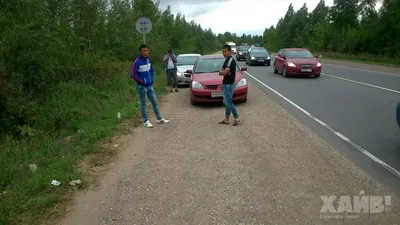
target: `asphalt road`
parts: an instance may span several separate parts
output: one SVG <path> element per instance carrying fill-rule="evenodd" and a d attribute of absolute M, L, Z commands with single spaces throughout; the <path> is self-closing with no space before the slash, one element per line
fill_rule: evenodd
<path fill-rule="evenodd" d="M 323 75 L 318 78 L 283 78 L 281 74 L 273 74 L 271 66 L 247 66 L 248 70 L 247 72 L 259 81 L 248 76 L 250 81 L 257 84 L 277 101 L 287 110 L 293 114 L 309 126 L 337 149 L 341 151 L 360 167 L 379 179 L 400 188 L 400 177 L 395 175 L 383 166 L 373 160 L 374 156 L 394 169 L 400 172 L 400 128 L 396 125 L 395 110 L 396 105 L 400 99 L 400 75 L 374 71 L 370 71 L 323 64 Z M 337 132 L 345 136 L 346 138 L 341 138 L 332 131 L 328 129 L 282 98 L 283 96 L 308 112 Z M 367 151 L 364 155 L 355 145 L 360 146 Z M 266 85 L 282 95 L 280 96 L 264 86 Z M 242 60 L 239 66 L 246 66 Z M 351 141 L 346 141 L 347 137 Z M 368 151 L 372 156 L 368 156 Z"/>

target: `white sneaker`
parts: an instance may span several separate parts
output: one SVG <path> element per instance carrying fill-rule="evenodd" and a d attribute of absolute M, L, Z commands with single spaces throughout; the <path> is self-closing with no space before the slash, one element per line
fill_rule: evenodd
<path fill-rule="evenodd" d="M 152 128 L 153 126 L 148 119 L 144 124 L 145 127 L 148 128 Z"/>
<path fill-rule="evenodd" d="M 169 123 L 169 120 L 162 118 L 156 122 L 159 124 L 162 124 Z"/>

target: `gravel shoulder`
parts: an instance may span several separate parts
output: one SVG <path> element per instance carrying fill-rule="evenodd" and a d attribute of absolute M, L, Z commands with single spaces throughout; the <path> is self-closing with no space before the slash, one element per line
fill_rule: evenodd
<path fill-rule="evenodd" d="M 124 138 L 128 141 L 122 145 L 118 160 L 113 163 L 111 168 L 101 179 L 99 188 L 80 193 L 77 197 L 75 207 L 59 225 L 138 224 L 228 224 L 353 224 L 400 224 L 397 196 L 393 192 L 375 181 L 276 103 L 255 86 L 250 84 L 248 103 L 237 106 L 243 123 L 238 126 L 216 124 L 223 117 L 224 107 L 195 107 L 190 105 L 188 89 L 181 89 L 181 92 L 168 94 L 160 110 L 165 117 L 171 120 L 171 124 L 157 125 L 152 129 L 139 127 Z M 373 214 L 356 214 L 351 216 L 342 214 L 319 213 L 323 205 L 320 195 L 329 195 L 359 195 L 359 191 L 365 191 L 365 195 L 392 195 L 391 211 Z"/>

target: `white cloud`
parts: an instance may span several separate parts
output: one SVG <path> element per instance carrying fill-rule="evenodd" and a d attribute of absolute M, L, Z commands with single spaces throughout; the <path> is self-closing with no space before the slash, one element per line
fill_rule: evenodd
<path fill-rule="evenodd" d="M 178 11 L 186 15 L 188 21 L 193 20 L 200 24 L 204 28 L 211 28 L 216 33 L 223 33 L 227 31 L 233 33 L 240 35 L 243 33 L 255 35 L 262 35 L 265 28 L 274 25 L 276 25 L 280 18 L 284 16 L 291 2 L 295 10 L 301 8 L 304 3 L 306 3 L 310 12 L 317 6 L 320 0 L 235 0 L 212 0 L 207 3 L 200 4 L 191 0 L 182 1 L 177 0 L 172 6 L 172 11 L 175 15 Z M 326 0 L 325 3 L 328 7 L 333 5 L 333 0 Z M 381 3 L 377 3 L 377 8 L 381 7 Z"/>
<path fill-rule="evenodd" d="M 246 33 L 257 34 L 261 35 L 266 27 L 269 27 L 276 24 L 282 16 L 283 17 L 287 10 L 291 2 L 296 10 L 302 7 L 305 1 L 281 0 L 234 0 L 229 2 L 218 3 L 219 7 L 215 7 L 215 9 L 210 12 L 194 17 L 188 18 L 188 20 L 194 20 L 206 28 L 210 27 L 214 32 L 219 33 L 230 32 L 239 34 Z M 306 2 L 310 11 L 316 7 L 320 0 L 307 0 Z M 330 1 L 326 1 L 326 5 L 331 5 Z"/>

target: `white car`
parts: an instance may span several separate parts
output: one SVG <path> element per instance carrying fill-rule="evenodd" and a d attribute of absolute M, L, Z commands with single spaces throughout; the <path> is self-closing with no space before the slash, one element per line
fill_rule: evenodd
<path fill-rule="evenodd" d="M 190 84 L 190 80 L 191 74 L 186 73 L 187 70 L 193 70 L 193 67 L 198 57 L 202 55 L 200 54 L 195 53 L 191 53 L 189 54 L 179 54 L 177 57 L 177 62 L 176 67 L 177 65 L 177 70 L 178 84 L 181 85 L 188 85 Z"/>
<path fill-rule="evenodd" d="M 230 44 L 232 53 L 235 54 L 237 53 L 236 46 L 235 44 Z"/>

